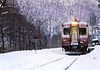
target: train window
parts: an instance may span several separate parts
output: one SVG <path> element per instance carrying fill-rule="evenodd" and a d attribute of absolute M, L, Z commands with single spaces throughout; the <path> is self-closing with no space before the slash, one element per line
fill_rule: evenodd
<path fill-rule="evenodd" d="M 64 34 L 66 35 L 70 34 L 70 28 L 64 28 L 63 31 Z"/>
<path fill-rule="evenodd" d="M 86 28 L 79 28 L 79 34 L 82 35 L 86 35 Z"/>
<path fill-rule="evenodd" d="M 76 27 L 72 27 L 71 30 L 71 34 L 72 34 L 76 35 L 78 30 L 78 28 Z"/>

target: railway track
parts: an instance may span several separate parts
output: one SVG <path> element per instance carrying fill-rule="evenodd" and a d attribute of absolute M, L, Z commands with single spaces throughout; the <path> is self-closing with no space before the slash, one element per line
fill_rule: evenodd
<path fill-rule="evenodd" d="M 73 57 L 73 56 L 65 56 L 65 57 L 60 58 L 53 61 L 51 61 L 47 63 L 35 67 L 35 69 L 32 70 L 48 70 L 48 68 L 50 68 L 51 67 L 51 70 L 58 70 L 59 69 L 59 65 L 61 63 L 61 64 L 65 65 L 64 68 L 62 66 L 63 70 L 68 70 L 70 66 L 71 67 L 72 64 L 74 64 L 74 62 L 79 58 L 80 55 L 78 56 Z M 58 69 L 54 69 L 55 67 L 58 67 Z M 65 61 L 65 62 L 64 61 Z M 64 63 L 63 62 L 64 62 Z M 62 69 L 61 70 L 62 70 Z"/>
<path fill-rule="evenodd" d="M 56 62 L 65 58 L 66 57 L 62 57 L 62 58 L 57 59 L 44 64 L 37 66 L 36 68 L 42 67 L 43 66 L 48 65 L 52 63 Z"/>
<path fill-rule="evenodd" d="M 79 57 L 79 56 L 71 62 L 64 70 L 68 70 L 69 66 L 70 68 L 73 63 L 74 65 L 74 63 Z"/>

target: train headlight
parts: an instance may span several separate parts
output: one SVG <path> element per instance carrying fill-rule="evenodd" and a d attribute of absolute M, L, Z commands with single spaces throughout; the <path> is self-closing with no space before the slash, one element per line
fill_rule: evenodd
<path fill-rule="evenodd" d="M 70 41 L 70 39 L 68 38 L 63 38 L 62 41 L 65 42 L 69 43 Z"/>
<path fill-rule="evenodd" d="M 86 40 L 83 41 L 86 42 Z"/>
<path fill-rule="evenodd" d="M 67 40 L 68 39 L 63 39 L 63 42 L 66 42 Z"/>
<path fill-rule="evenodd" d="M 78 23 L 76 22 L 72 22 L 71 26 L 78 26 Z"/>
<path fill-rule="evenodd" d="M 80 41 L 80 43 L 85 43 L 81 41 Z"/>
<path fill-rule="evenodd" d="M 87 41 L 87 39 L 83 38 L 85 39 L 80 39 L 80 43 L 86 43 Z"/>

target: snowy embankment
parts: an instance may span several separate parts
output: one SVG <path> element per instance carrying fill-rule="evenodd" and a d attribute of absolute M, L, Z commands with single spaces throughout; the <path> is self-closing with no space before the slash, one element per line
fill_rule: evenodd
<path fill-rule="evenodd" d="M 34 50 L 30 51 L 17 51 L 8 53 L 0 54 L 0 70 L 63 70 L 67 68 L 68 66 L 68 70 L 90 70 L 88 69 L 93 70 L 100 70 L 100 66 L 99 68 L 100 62 L 100 46 L 94 46 L 95 48 L 93 51 L 87 54 L 79 56 L 77 55 L 65 55 L 64 51 L 63 53 L 61 48 L 57 48 L 49 49 L 38 50 L 35 52 Z M 77 58 L 78 58 L 71 66 L 69 65 Z"/>
<path fill-rule="evenodd" d="M 89 53 L 85 55 L 81 55 L 77 60 L 68 70 L 100 70 L 100 46 L 94 46 L 95 49 L 90 53 Z"/>
<path fill-rule="evenodd" d="M 34 50 L 30 51 L 17 51 L 9 53 L 1 54 L 0 55 L 0 70 L 33 70 L 43 65 L 45 65 L 52 62 L 60 59 L 66 56 L 67 55 L 63 55 L 65 54 L 61 51 L 61 48 L 57 48 L 55 49 L 51 49 L 47 50 L 47 49 L 35 51 Z"/>

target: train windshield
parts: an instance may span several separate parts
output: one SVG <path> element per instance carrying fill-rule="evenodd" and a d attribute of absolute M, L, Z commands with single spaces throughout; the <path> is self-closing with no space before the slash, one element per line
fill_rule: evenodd
<path fill-rule="evenodd" d="M 86 28 L 79 28 L 79 34 L 82 35 L 86 35 Z"/>
<path fill-rule="evenodd" d="M 65 35 L 69 35 L 70 33 L 70 28 L 65 28 L 64 27 L 63 32 Z"/>

